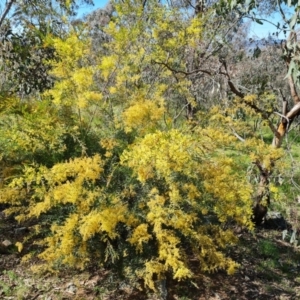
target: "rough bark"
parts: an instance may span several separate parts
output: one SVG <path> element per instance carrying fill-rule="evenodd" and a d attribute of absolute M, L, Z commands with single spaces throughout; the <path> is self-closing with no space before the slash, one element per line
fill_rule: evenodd
<path fill-rule="evenodd" d="M 280 148 L 283 140 L 290 126 L 293 121 L 300 113 L 300 104 L 298 94 L 297 97 L 297 98 L 292 97 L 294 98 L 294 106 L 292 108 L 289 112 L 282 116 L 281 121 L 277 129 L 277 134 L 274 136 L 272 144 L 275 148 Z M 295 100 L 296 98 L 297 100 L 296 102 Z"/>
<path fill-rule="evenodd" d="M 253 214 L 253 221 L 256 225 L 260 225 L 263 221 L 267 213 L 270 202 L 269 182 L 270 174 L 271 176 L 271 172 L 270 170 L 266 170 L 263 166 L 258 163 L 257 162 L 257 166 L 260 171 L 260 179 L 258 188 L 257 193 L 254 199 Z"/>

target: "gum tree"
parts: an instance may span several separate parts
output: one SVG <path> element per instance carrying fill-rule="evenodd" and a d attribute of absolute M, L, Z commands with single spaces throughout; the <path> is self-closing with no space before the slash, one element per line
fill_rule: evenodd
<path fill-rule="evenodd" d="M 50 47 L 45 41 L 46 35 L 51 34 L 58 36 L 65 34 L 64 24 L 68 17 L 74 14 L 77 6 L 75 1 L 53 1 L 43 0 L 39 1 L 31 0 L 22 1 L 12 0 L 7 1 L 1 1 L 0 30 L 0 36 L 1 48 L 0 52 L 1 62 L 1 93 L 8 94 L 6 93 L 18 92 L 22 94 L 28 94 L 34 91 L 42 91 L 50 87 L 53 81 L 49 74 L 49 66 L 44 62 L 55 57 L 54 49 Z M 86 0 L 85 3 L 92 4 L 92 1 Z"/>

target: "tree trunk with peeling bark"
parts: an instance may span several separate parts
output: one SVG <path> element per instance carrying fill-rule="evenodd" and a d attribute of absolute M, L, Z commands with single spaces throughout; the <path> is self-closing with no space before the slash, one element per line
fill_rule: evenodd
<path fill-rule="evenodd" d="M 293 101 L 293 107 L 287 112 L 287 102 L 285 97 L 283 97 L 283 103 L 282 116 L 281 121 L 277 129 L 277 131 L 273 139 L 272 145 L 276 148 L 280 148 L 283 140 L 290 126 L 293 121 L 300 113 L 300 100 L 295 84 L 292 74 L 288 75 L 288 82 L 290 90 L 290 95 Z M 286 53 L 285 60 L 286 65 L 288 70 L 292 60 L 292 54 L 287 47 L 288 42 L 292 40 L 296 43 L 297 41 L 297 36 L 292 30 L 286 42 L 282 47 L 284 52 Z"/>
<path fill-rule="evenodd" d="M 293 79 L 292 79 L 290 75 L 289 83 L 291 90 L 292 97 L 294 102 L 294 106 L 292 108 L 289 112 L 284 112 L 283 110 L 283 115 L 281 119 L 281 121 L 277 129 L 277 132 L 274 137 L 272 144 L 275 148 L 280 148 L 283 140 L 290 126 L 293 121 L 300 113 L 300 100 L 295 88 Z"/>
<path fill-rule="evenodd" d="M 274 133 L 274 137 L 271 145 L 275 148 L 280 148 L 282 144 L 283 140 L 287 133 L 292 123 L 297 116 L 300 115 L 300 98 L 296 89 L 294 80 L 291 74 L 288 77 L 288 82 L 290 89 L 290 95 L 293 100 L 293 106 L 288 112 L 287 107 L 287 102 L 286 97 L 283 96 L 283 105 L 280 123 L 277 128 L 273 126 L 269 119 L 267 114 L 254 104 L 246 103 L 248 105 L 256 111 L 261 114 L 264 119 L 268 121 L 269 126 Z M 270 200 L 269 183 L 273 168 L 270 170 L 264 167 L 264 165 L 260 162 L 255 162 L 259 170 L 260 174 L 260 178 L 257 192 L 254 198 L 253 213 L 253 220 L 256 225 L 262 224 L 264 218 L 267 213 Z M 224 70 L 220 73 L 226 76 L 229 88 L 235 95 L 243 99 L 246 95 L 238 89 L 233 83 L 227 68 L 226 61 L 221 61 Z M 291 56 L 286 58 L 286 64 L 288 68 L 291 61 Z"/>

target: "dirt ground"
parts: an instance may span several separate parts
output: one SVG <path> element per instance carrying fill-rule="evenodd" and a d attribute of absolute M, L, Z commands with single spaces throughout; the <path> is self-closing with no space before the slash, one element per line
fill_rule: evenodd
<path fill-rule="evenodd" d="M 112 272 L 102 269 L 93 269 L 81 273 L 63 272 L 58 276 L 49 275 L 39 276 L 30 271 L 30 265 L 21 264 L 21 258 L 14 244 L 25 234 L 26 228 L 21 227 L 12 220 L 4 220 L 4 216 L 0 215 L 0 243 L 6 240 L 12 243 L 11 246 L 0 249 L 0 299 L 24 299 L 28 300 L 41 299 L 47 300 L 70 299 L 90 300 L 95 299 L 111 300 L 124 299 L 137 299 L 150 300 L 154 299 L 181 300 L 222 300 L 232 299 L 241 300 L 254 299 L 258 300 L 275 299 L 281 300 L 290 299 L 300 299 L 300 249 L 290 244 L 287 239 L 282 241 L 282 230 L 259 228 L 253 233 L 244 232 L 239 234 L 240 238 L 240 244 L 228 250 L 228 255 L 241 265 L 236 275 L 228 276 L 224 271 L 212 274 L 198 274 L 195 266 L 195 278 L 189 283 L 180 283 L 169 280 L 163 283 L 165 287 L 165 293 L 158 296 L 150 292 L 140 291 L 125 280 L 121 282 Z"/>

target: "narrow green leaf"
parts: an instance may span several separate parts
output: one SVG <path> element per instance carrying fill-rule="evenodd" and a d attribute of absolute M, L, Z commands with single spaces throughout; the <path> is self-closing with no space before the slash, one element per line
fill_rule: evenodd
<path fill-rule="evenodd" d="M 261 25 L 263 25 L 263 23 L 259 18 L 258 20 L 256 17 L 255 22 Z"/>

